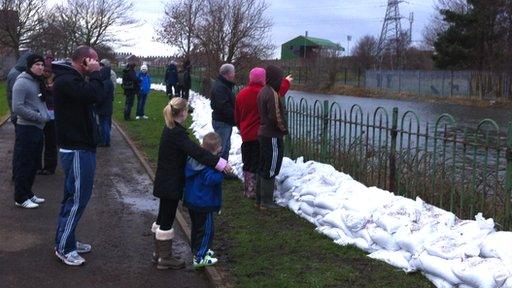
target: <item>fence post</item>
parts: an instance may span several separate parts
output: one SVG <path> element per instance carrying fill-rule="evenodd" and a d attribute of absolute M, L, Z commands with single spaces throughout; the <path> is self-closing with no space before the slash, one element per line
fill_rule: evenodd
<path fill-rule="evenodd" d="M 360 87 L 360 81 L 361 73 L 361 69 L 362 68 L 358 67 L 357 78 L 357 87 Z"/>
<path fill-rule="evenodd" d="M 450 72 L 451 76 L 449 77 L 451 77 L 450 82 L 450 98 L 453 98 L 453 86 L 454 74 L 453 70 L 451 71 Z"/>
<path fill-rule="evenodd" d="M 511 208 L 511 203 L 512 181 L 512 120 L 508 125 L 507 139 L 506 162 L 507 160 L 506 175 L 505 184 L 504 207 L 504 229 L 508 230 L 511 226 L 512 215 L 510 210 Z"/>
<path fill-rule="evenodd" d="M 329 125 L 329 101 L 324 99 L 323 104 L 323 113 L 322 118 L 323 122 L 322 131 L 321 138 L 322 136 L 321 143 L 321 154 L 324 161 L 324 163 L 327 159 L 328 148 L 327 146 L 329 142 L 329 137 L 328 133 Z"/>
<path fill-rule="evenodd" d="M 390 131 L 391 137 L 391 143 L 389 161 L 389 192 L 396 192 L 396 155 L 397 137 L 398 133 L 397 129 L 398 117 L 398 107 L 394 107 L 392 113 L 392 126 Z"/>
<path fill-rule="evenodd" d="M 345 68 L 344 69 L 344 85 L 347 85 L 347 73 L 348 71 L 347 70 L 349 69 Z"/>

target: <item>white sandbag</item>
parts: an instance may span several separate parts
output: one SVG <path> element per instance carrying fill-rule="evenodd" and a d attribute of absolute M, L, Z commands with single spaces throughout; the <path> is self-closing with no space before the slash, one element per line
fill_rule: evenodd
<path fill-rule="evenodd" d="M 302 215 L 306 215 L 310 217 L 314 217 L 315 216 L 314 213 L 315 208 L 308 205 L 307 203 L 303 202 L 300 205 L 300 212 Z"/>
<path fill-rule="evenodd" d="M 294 190 L 294 189 L 300 185 L 299 178 L 301 177 L 293 176 L 292 177 L 288 177 L 281 185 L 281 189 L 285 192 Z"/>
<path fill-rule="evenodd" d="M 301 202 L 291 199 L 288 203 L 288 207 L 296 214 L 298 214 L 300 210 Z"/>
<path fill-rule="evenodd" d="M 357 238 L 353 240 L 353 245 L 364 251 L 369 251 L 371 247 L 371 243 L 368 243 L 365 239 L 361 238 Z"/>
<path fill-rule="evenodd" d="M 395 233 L 398 229 L 405 226 L 409 223 L 408 219 L 404 218 L 399 218 L 395 217 L 385 214 L 374 214 L 373 219 L 374 222 L 380 227 L 384 230 L 391 234 Z"/>
<path fill-rule="evenodd" d="M 429 281 L 433 283 L 436 288 L 453 288 L 453 285 L 443 279 L 433 275 L 425 273 L 422 273 Z M 462 287 L 459 284 L 458 288 Z"/>
<path fill-rule="evenodd" d="M 342 206 L 343 197 L 337 194 L 333 193 L 326 193 L 317 196 L 314 202 L 314 206 L 318 208 L 326 209 L 331 210 L 335 210 Z"/>
<path fill-rule="evenodd" d="M 368 257 L 382 261 L 383 261 L 393 266 L 401 269 L 407 273 L 411 272 L 416 270 L 409 263 L 411 256 L 410 254 L 404 251 L 393 251 L 381 250 L 372 253 L 368 255 Z"/>
<path fill-rule="evenodd" d="M 377 226 L 373 225 L 367 229 L 370 237 L 372 241 L 381 247 L 387 250 L 394 251 L 400 250 L 400 247 L 396 242 L 392 235 L 383 229 Z"/>
<path fill-rule="evenodd" d="M 369 218 L 364 214 L 357 212 L 344 210 L 341 214 L 341 218 L 347 228 L 354 232 L 363 229 L 369 221 Z"/>
<path fill-rule="evenodd" d="M 333 211 L 328 209 L 323 209 L 316 207 L 315 208 L 314 213 L 316 214 L 314 215 L 319 215 L 324 216 L 330 213 L 331 212 Z"/>
<path fill-rule="evenodd" d="M 444 259 L 450 259 L 472 257 L 478 256 L 480 254 L 480 250 L 478 244 L 471 242 L 467 243 L 464 239 L 458 238 L 451 235 L 443 235 L 425 242 L 425 249 L 430 255 L 440 257 Z"/>
<path fill-rule="evenodd" d="M 473 257 L 465 260 L 461 263 L 452 267 L 453 273 L 465 284 L 473 287 L 486 288 L 494 288 L 502 286 L 510 275 L 508 271 L 504 267 L 502 261 L 496 258 L 487 258 Z"/>
<path fill-rule="evenodd" d="M 334 210 L 326 215 L 319 221 L 321 225 L 328 226 L 341 229 L 347 237 L 353 237 L 352 232 L 347 228 L 342 220 L 342 210 Z"/>
<path fill-rule="evenodd" d="M 491 233 L 484 238 L 480 246 L 481 250 L 481 256 L 491 258 L 496 258 L 500 259 L 508 266 L 512 266 L 512 250 L 510 246 L 512 243 L 512 232 L 507 232 L 501 231 L 499 232 Z"/>
<path fill-rule="evenodd" d="M 509 276 L 508 278 L 502 286 L 501 288 L 512 288 L 512 276 Z"/>
<path fill-rule="evenodd" d="M 342 234 L 343 235 L 344 235 L 342 230 L 337 228 L 322 226 L 324 227 L 317 227 L 315 230 L 320 233 L 324 235 L 325 235 L 331 239 L 336 240 L 340 238 Z"/>
<path fill-rule="evenodd" d="M 412 232 L 410 227 L 401 227 L 397 232 L 392 235 L 398 245 L 404 250 L 414 255 L 418 255 L 424 251 L 424 243 L 428 238 L 431 231 L 427 227 L 421 230 Z"/>
<path fill-rule="evenodd" d="M 299 201 L 303 202 L 312 207 L 315 207 L 315 205 L 314 205 L 316 197 L 312 195 L 304 195 L 299 198 Z"/>
<path fill-rule="evenodd" d="M 439 257 L 432 256 L 425 252 L 416 259 L 416 263 L 412 265 L 419 270 L 421 270 L 428 274 L 438 277 L 448 282 L 453 285 L 464 283 L 453 273 L 452 268 L 461 263 L 461 260 L 456 259 L 450 260 L 443 259 Z"/>
<path fill-rule="evenodd" d="M 360 229 L 360 230 L 353 232 L 352 233 L 354 237 L 363 239 L 370 245 L 372 245 L 374 243 L 371 238 L 367 230 L 368 229 Z"/>
<path fill-rule="evenodd" d="M 468 220 L 461 221 L 454 226 L 452 230 L 467 241 L 480 241 L 492 232 L 495 232 L 494 227 L 494 221 L 492 218 L 484 219 L 481 213 L 480 213 L 475 216 L 476 221 Z"/>

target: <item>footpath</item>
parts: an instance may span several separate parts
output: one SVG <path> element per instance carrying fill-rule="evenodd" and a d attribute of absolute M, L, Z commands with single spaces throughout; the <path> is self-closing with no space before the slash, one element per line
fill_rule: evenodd
<path fill-rule="evenodd" d="M 176 227 L 177 234 L 174 250 L 188 263 L 185 269 L 176 271 L 170 270 L 158 271 L 150 261 L 153 248 L 153 241 L 149 226 L 154 221 L 159 202 L 152 196 L 152 184 L 151 180 L 129 146 L 114 127 L 112 131 L 111 148 L 98 148 L 96 176 L 92 198 L 79 224 L 76 235 L 78 240 L 92 244 L 93 252 L 83 255 L 87 262 L 82 267 L 69 267 L 58 261 L 53 252 L 54 235 L 63 192 L 63 174 L 59 167 L 55 175 L 47 176 L 37 176 L 33 189 L 35 194 L 46 199 L 46 203 L 34 210 L 22 209 L 14 206 L 13 193 L 14 188 L 11 179 L 11 163 L 14 140 L 14 127 L 8 122 L 0 127 L 0 287 L 156 287 L 211 287 L 204 272 L 198 271 L 191 267 L 191 255 L 189 246 L 183 231 Z"/>

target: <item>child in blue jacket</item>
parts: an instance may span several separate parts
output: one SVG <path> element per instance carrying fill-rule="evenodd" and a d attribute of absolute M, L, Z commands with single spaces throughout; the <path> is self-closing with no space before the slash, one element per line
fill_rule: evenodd
<path fill-rule="evenodd" d="M 213 218 L 213 213 L 220 211 L 222 200 L 222 188 L 223 174 L 216 170 L 201 164 L 189 156 L 185 169 L 185 184 L 184 205 L 188 208 L 192 224 L 191 235 L 191 249 L 194 256 L 193 265 L 195 268 L 213 265 L 218 261 L 213 256 L 213 252 L 210 248 L 212 243 L 214 231 Z M 205 135 L 203 139 L 202 147 L 213 154 L 218 155 L 222 149 L 220 136 L 213 132 Z"/>
<path fill-rule="evenodd" d="M 144 112 L 147 98 L 150 91 L 151 83 L 151 78 L 148 72 L 148 68 L 145 64 L 141 66 L 141 70 L 138 76 L 140 87 L 138 94 L 137 108 L 136 115 L 136 120 L 144 119 L 148 119 Z"/>

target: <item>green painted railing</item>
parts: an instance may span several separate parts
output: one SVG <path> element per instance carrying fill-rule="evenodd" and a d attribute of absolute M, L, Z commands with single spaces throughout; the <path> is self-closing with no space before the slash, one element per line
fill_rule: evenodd
<path fill-rule="evenodd" d="M 390 113 L 383 107 L 379 107 L 373 111 L 364 111 L 358 104 L 344 109 L 337 103 L 315 101 L 310 104 L 305 98 L 297 101 L 290 97 L 287 102 L 289 128 L 290 132 L 285 141 L 286 155 L 292 158 L 304 156 L 305 160 L 315 160 L 330 164 L 365 184 L 390 190 L 402 196 L 414 198 L 418 196 L 430 203 L 455 213 L 461 218 L 471 218 L 478 212 L 483 212 L 485 216 L 494 218 L 504 230 L 512 227 L 511 215 L 512 163 L 512 124 L 509 124 L 508 132 L 501 132 L 497 123 L 490 119 L 484 119 L 473 129 L 459 126 L 456 120 L 450 114 L 441 114 L 433 124 L 422 122 L 414 111 L 401 112 L 395 106 Z"/>

